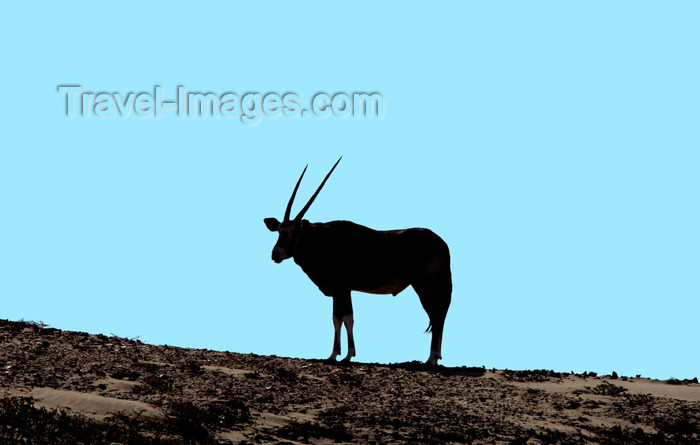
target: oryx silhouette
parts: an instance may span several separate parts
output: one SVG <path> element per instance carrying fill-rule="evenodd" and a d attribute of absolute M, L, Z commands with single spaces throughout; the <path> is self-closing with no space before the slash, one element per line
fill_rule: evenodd
<path fill-rule="evenodd" d="M 379 231 L 348 221 L 333 221 L 326 223 L 311 223 L 303 217 L 340 161 L 341 157 L 335 164 L 307 203 L 294 219 L 290 219 L 292 205 L 299 186 L 308 166 L 304 169 L 294 189 L 281 222 L 274 218 L 264 218 L 265 224 L 270 231 L 278 232 L 279 237 L 272 251 L 272 258 L 277 264 L 291 257 L 325 295 L 333 298 L 333 322 L 335 330 L 333 349 L 329 360 L 335 360 L 340 353 L 340 333 L 342 325 L 346 327 L 348 339 L 348 352 L 343 361 L 349 361 L 356 353 L 353 335 L 353 314 L 351 298 L 351 290 L 375 294 L 397 294 L 412 285 L 431 321 L 426 332 L 432 331 L 431 349 L 427 363 L 435 365 L 441 357 L 441 346 L 445 318 L 451 301 L 452 286 L 448 245 L 437 235 L 428 229 L 420 228 Z"/>

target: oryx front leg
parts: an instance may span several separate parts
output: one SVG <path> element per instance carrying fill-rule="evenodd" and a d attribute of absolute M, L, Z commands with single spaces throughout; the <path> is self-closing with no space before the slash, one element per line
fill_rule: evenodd
<path fill-rule="evenodd" d="M 353 329 L 354 319 L 352 314 L 348 315 L 345 315 L 342 320 L 346 328 L 348 340 L 348 352 L 346 356 L 342 361 L 349 362 L 352 357 L 355 357 L 356 353 L 353 335 Z"/>
<path fill-rule="evenodd" d="M 353 317 L 352 304 L 349 290 L 333 296 L 333 319 L 335 331 L 334 344 L 333 351 L 329 360 L 335 360 L 341 351 L 340 340 L 340 331 L 343 324 L 345 325 L 348 337 L 348 354 L 342 361 L 348 361 L 355 356 L 355 348 L 354 339 L 352 331 L 354 322 Z"/>
<path fill-rule="evenodd" d="M 332 353 L 328 360 L 335 361 L 337 357 L 341 352 L 340 334 L 342 325 L 343 324 L 342 319 L 337 318 L 334 314 L 333 318 L 333 322 L 335 331 L 334 336 L 334 341 Z"/>

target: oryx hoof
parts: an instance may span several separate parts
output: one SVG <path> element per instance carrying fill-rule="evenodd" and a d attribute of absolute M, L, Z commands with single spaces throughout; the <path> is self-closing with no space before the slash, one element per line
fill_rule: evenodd
<path fill-rule="evenodd" d="M 341 361 L 344 363 L 348 363 L 350 362 L 352 358 L 356 356 L 355 349 L 351 347 L 348 353 L 344 359 Z"/>

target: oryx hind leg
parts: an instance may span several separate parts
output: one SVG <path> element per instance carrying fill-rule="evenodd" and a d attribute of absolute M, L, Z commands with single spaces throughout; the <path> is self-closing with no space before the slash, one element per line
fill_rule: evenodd
<path fill-rule="evenodd" d="M 432 326 L 431 351 L 428 359 L 425 363 L 432 365 L 437 365 L 439 359 L 442 359 L 441 353 L 441 349 L 442 337 L 444 325 L 444 317 L 442 322 L 436 322 Z"/>
<path fill-rule="evenodd" d="M 431 344 L 429 357 L 426 364 L 437 365 L 439 359 L 442 359 L 441 352 L 442 339 L 445 319 L 451 300 L 451 280 L 448 272 L 447 276 L 429 277 L 423 280 L 418 280 L 412 284 L 421 301 L 423 307 L 429 317 L 430 323 L 428 330 L 432 332 Z"/>

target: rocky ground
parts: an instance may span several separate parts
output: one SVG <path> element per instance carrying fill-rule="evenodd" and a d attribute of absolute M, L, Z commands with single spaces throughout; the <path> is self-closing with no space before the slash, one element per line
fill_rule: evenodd
<path fill-rule="evenodd" d="M 56 330 L 33 323 L 0 321 L 0 444 L 31 443 L 62 444 L 297 443 L 372 443 L 621 444 L 700 444 L 700 386 L 696 380 L 657 381 L 638 377 L 604 376 L 537 371 L 488 370 L 480 368 L 432 368 L 415 362 L 390 365 L 356 363 L 348 364 L 150 345 L 127 339 Z"/>

